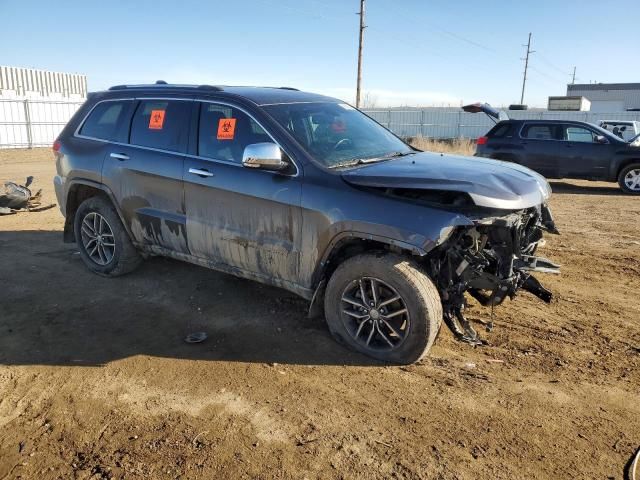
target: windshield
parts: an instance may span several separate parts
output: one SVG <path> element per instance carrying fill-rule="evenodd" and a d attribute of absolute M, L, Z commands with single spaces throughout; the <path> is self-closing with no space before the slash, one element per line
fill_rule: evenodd
<path fill-rule="evenodd" d="M 280 124 L 290 132 L 312 157 L 329 168 L 334 168 L 410 154 L 414 151 L 407 145 L 384 128 L 356 109 L 346 104 L 330 103 L 300 103 L 271 105 L 264 107 Z"/>

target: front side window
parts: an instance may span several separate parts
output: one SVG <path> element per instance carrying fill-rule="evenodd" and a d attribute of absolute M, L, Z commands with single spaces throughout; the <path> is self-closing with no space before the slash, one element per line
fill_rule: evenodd
<path fill-rule="evenodd" d="M 269 142 L 274 142 L 260 125 L 241 110 L 230 106 L 211 103 L 202 103 L 200 107 L 198 150 L 198 156 L 219 160 L 241 163 L 245 147 L 251 144 Z"/>
<path fill-rule="evenodd" d="M 278 104 L 264 107 L 307 151 L 314 158 L 328 168 L 344 166 L 358 162 L 375 161 L 412 153 L 412 149 L 390 132 L 362 113 L 347 104 L 327 103 L 298 103 L 296 104 Z"/>
<path fill-rule="evenodd" d="M 133 119 L 130 138 L 130 144 L 142 146 L 177 152 L 186 152 L 188 135 L 189 113 L 192 102 L 176 100 L 142 100 L 139 104 Z"/>
<path fill-rule="evenodd" d="M 572 126 L 565 126 L 565 132 L 564 139 L 573 142 L 594 143 L 594 133 L 590 130 L 582 127 Z"/>
<path fill-rule="evenodd" d="M 133 101 L 121 100 L 123 101 L 105 101 L 97 105 L 91 112 L 81 128 L 79 133 L 84 136 L 111 141 L 119 141 L 123 140 L 122 135 L 126 135 L 126 131 L 130 117 L 129 110 Z"/>
<path fill-rule="evenodd" d="M 562 139 L 557 135 L 558 125 L 546 124 L 529 124 L 524 127 L 522 134 L 524 138 L 539 140 L 557 140 Z"/>

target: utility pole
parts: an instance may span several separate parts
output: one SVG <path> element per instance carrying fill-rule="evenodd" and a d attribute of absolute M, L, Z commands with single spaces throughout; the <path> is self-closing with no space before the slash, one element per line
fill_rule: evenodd
<path fill-rule="evenodd" d="M 571 83 L 572 85 L 575 84 L 576 72 L 576 67 L 574 66 L 572 77 L 572 81 Z"/>
<path fill-rule="evenodd" d="M 365 5 L 365 0 L 360 0 L 360 10 L 357 14 L 360 16 L 359 39 L 358 55 L 357 76 L 356 103 L 356 108 L 360 107 L 361 88 L 362 66 L 362 55 L 363 45 L 364 29 L 367 27 L 364 25 Z"/>
<path fill-rule="evenodd" d="M 531 38 L 532 34 L 530 33 L 529 32 L 528 42 L 526 46 L 527 47 L 526 56 L 523 60 L 525 60 L 525 64 L 523 80 L 521 98 L 520 104 L 524 104 L 524 97 L 527 75 L 529 59 L 530 54 L 535 52 L 530 49 L 531 45 Z"/>

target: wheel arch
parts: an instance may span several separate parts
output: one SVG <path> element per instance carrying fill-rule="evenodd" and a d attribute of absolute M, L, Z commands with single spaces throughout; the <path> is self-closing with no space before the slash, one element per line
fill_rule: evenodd
<path fill-rule="evenodd" d="M 342 232 L 334 237 L 327 247 L 313 274 L 312 283 L 314 292 L 309 309 L 309 317 L 318 316 L 321 312 L 324 299 L 324 291 L 326 283 L 338 266 L 347 259 L 366 252 L 391 252 L 409 257 L 425 257 L 428 253 L 427 249 L 412 244 L 387 237 L 359 232 Z"/>
<path fill-rule="evenodd" d="M 625 168 L 632 164 L 639 164 L 640 166 L 640 157 L 636 157 L 638 158 L 626 158 L 620 161 L 616 166 L 614 177 L 614 181 L 618 180 L 620 175 Z"/>
<path fill-rule="evenodd" d="M 75 215 L 79 206 L 86 200 L 93 197 L 101 196 L 110 202 L 115 209 L 125 229 L 131 238 L 131 233 L 123 218 L 122 214 L 113 194 L 109 188 L 100 183 L 85 179 L 74 179 L 69 185 L 66 198 L 65 211 L 65 221 L 63 237 L 65 243 L 72 243 L 75 241 L 74 230 L 74 223 Z"/>

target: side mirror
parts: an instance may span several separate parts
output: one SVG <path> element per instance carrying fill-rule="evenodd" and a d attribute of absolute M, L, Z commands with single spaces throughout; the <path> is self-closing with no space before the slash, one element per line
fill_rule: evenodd
<path fill-rule="evenodd" d="M 595 138 L 595 142 L 601 144 L 608 144 L 609 142 L 607 138 L 603 135 L 597 135 Z"/>
<path fill-rule="evenodd" d="M 288 167 L 289 164 L 283 158 L 283 153 L 277 144 L 265 142 L 266 143 L 258 143 L 247 145 L 244 150 L 242 161 L 243 166 L 250 168 L 259 168 L 267 170 L 280 171 Z"/>

